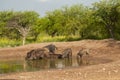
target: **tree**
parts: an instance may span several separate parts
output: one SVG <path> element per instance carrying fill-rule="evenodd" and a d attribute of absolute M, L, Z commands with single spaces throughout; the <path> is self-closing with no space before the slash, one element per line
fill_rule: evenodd
<path fill-rule="evenodd" d="M 34 41 L 36 41 L 40 33 L 42 33 L 46 31 L 47 32 L 45 28 L 47 24 L 44 23 L 46 23 L 46 19 L 44 18 L 38 18 L 40 19 L 36 19 L 38 20 L 36 21 L 34 26 L 32 28 L 30 32 L 31 36 L 35 36 L 33 37 Z"/>
<path fill-rule="evenodd" d="M 9 37 L 7 33 L 7 35 L 5 35 L 8 31 L 9 33 L 9 29 L 5 27 L 8 20 L 12 17 L 13 13 L 13 11 L 1 11 L 0 14 L 0 37 Z"/>
<path fill-rule="evenodd" d="M 63 7 L 62 11 L 63 13 L 65 23 L 64 21 L 65 24 L 64 25 L 65 29 L 64 27 L 64 32 L 66 36 L 76 35 L 80 34 L 78 35 L 83 38 L 83 33 L 85 33 L 85 29 L 88 25 L 88 19 L 89 15 L 88 14 L 89 10 L 88 7 L 84 7 L 83 5 L 79 4 L 75 5 L 74 5 L 70 7 Z"/>
<path fill-rule="evenodd" d="M 52 12 L 48 12 L 46 16 L 46 18 L 47 18 L 45 22 L 46 22 L 46 24 L 45 29 L 47 33 L 53 37 L 53 36 L 58 35 L 65 35 L 66 37 L 70 37 L 71 35 L 75 35 L 79 33 L 80 33 L 81 38 L 84 32 L 85 35 L 85 29 L 88 25 L 88 21 L 91 21 L 87 19 L 90 18 L 88 17 L 90 16 L 88 15 L 92 13 L 89 13 L 89 9 L 88 8 L 83 6 L 84 5 L 74 5 L 70 7 L 66 7 L 66 6 L 61 9 L 58 9 Z"/>
<path fill-rule="evenodd" d="M 94 8 L 93 8 L 95 12 L 94 16 L 98 19 L 97 21 L 98 23 L 103 25 L 103 27 L 104 25 L 108 33 L 109 37 L 109 38 L 113 38 L 114 40 L 115 36 L 115 31 L 116 25 L 119 21 L 119 15 L 120 13 L 118 11 L 118 7 L 120 7 L 120 3 L 116 0 L 105 0 L 101 1 L 97 3 L 94 4 Z"/>
<path fill-rule="evenodd" d="M 52 12 L 47 12 L 47 14 L 45 18 L 44 17 L 45 20 L 44 25 L 44 29 L 47 33 L 53 37 L 57 35 L 58 35 L 62 34 L 63 30 L 62 32 L 62 26 L 63 28 L 62 23 L 63 19 L 62 15 L 61 10 L 56 10 Z"/>
<path fill-rule="evenodd" d="M 22 36 L 22 42 L 23 40 L 22 44 L 24 45 L 26 40 L 26 38 L 30 30 L 33 26 L 38 18 L 39 15 L 37 15 L 39 14 L 33 11 L 26 11 L 24 12 L 16 12 L 11 19 L 9 19 L 7 26 L 15 29 L 19 31 L 19 32 Z"/>

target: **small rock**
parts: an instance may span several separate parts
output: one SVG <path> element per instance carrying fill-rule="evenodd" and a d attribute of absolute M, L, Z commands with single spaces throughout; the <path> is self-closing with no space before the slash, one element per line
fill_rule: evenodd
<path fill-rule="evenodd" d="M 109 76 L 111 73 L 111 71 L 109 71 L 108 74 Z"/>
<path fill-rule="evenodd" d="M 69 73 L 64 73 L 67 74 Z"/>
<path fill-rule="evenodd" d="M 101 69 L 104 71 L 107 69 L 103 68 Z"/>
<path fill-rule="evenodd" d="M 116 73 L 118 73 L 118 70 L 112 70 Z"/>
<path fill-rule="evenodd" d="M 84 77 L 86 78 L 87 77 L 87 73 L 85 73 Z"/>
<path fill-rule="evenodd" d="M 77 74 L 81 75 L 83 73 L 80 72 Z"/>

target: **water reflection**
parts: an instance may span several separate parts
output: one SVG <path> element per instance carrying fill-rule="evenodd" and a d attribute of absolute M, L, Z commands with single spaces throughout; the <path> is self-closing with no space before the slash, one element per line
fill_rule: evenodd
<path fill-rule="evenodd" d="M 110 60 L 96 58 L 88 59 L 88 58 L 81 60 L 82 59 L 78 59 L 74 57 L 70 59 L 50 59 L 34 60 L 28 60 L 28 61 L 23 59 L 19 59 L 15 60 L 17 59 L 10 60 L 0 61 L 0 74 L 5 73 L 17 72 L 30 71 L 35 71 L 49 69 L 59 69 L 66 68 L 75 67 L 87 65 L 90 65 L 104 63 L 112 61 Z"/>
<path fill-rule="evenodd" d="M 86 59 L 85 60 L 83 59 L 75 58 L 77 59 L 77 63 L 79 66 L 86 65 L 90 65 L 90 60 Z"/>
<path fill-rule="evenodd" d="M 25 61 L 27 62 L 27 66 L 32 69 L 35 69 L 33 68 L 38 69 L 49 69 L 60 68 L 64 68 L 70 66 L 72 66 L 72 59 L 44 59 L 40 60 L 36 60 L 30 61 Z"/>
<path fill-rule="evenodd" d="M 0 61 L 0 74 L 5 73 L 17 72 L 28 71 L 34 71 L 48 69 L 59 69 L 63 68 L 72 67 L 73 62 L 71 61 L 74 59 L 70 58 L 72 59 L 49 59 L 35 60 L 28 60 L 28 61 L 23 59 L 19 59 L 15 60 L 17 59 L 13 60 L 15 59 L 11 60 L 7 61 L 8 60 L 2 61 Z"/>

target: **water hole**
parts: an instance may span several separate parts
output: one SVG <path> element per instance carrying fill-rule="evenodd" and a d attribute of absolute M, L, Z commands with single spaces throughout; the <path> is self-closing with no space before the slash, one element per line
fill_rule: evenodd
<path fill-rule="evenodd" d="M 7 59 L 5 60 L 0 60 L 0 74 L 10 73 L 17 72 L 21 72 L 36 71 L 44 70 L 53 69 L 58 69 L 71 68 L 85 66 L 93 65 L 103 63 L 111 62 L 111 60 L 98 58 L 84 58 L 82 61 L 78 59 L 75 57 L 74 57 L 70 59 L 50 59 L 34 60 L 29 60 L 29 61 L 22 58 L 18 59 L 20 58 L 8 60 Z"/>

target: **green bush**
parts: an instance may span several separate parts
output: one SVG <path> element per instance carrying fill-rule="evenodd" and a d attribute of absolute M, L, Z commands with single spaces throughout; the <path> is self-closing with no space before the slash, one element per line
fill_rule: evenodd
<path fill-rule="evenodd" d="M 67 40 L 65 41 L 76 41 L 81 40 L 81 38 L 77 36 L 72 36 L 64 38 Z"/>
<path fill-rule="evenodd" d="M 8 38 L 1 38 L 0 41 L 0 47 L 13 47 L 18 46 L 22 43 L 20 41 L 7 39 Z"/>
<path fill-rule="evenodd" d="M 38 42 L 56 42 L 69 41 L 76 41 L 80 40 L 80 37 L 76 36 L 72 36 L 68 37 L 64 36 L 57 36 L 53 37 L 47 36 L 43 36 L 45 37 L 39 37 L 37 41 Z"/>
<path fill-rule="evenodd" d="M 65 36 L 57 36 L 53 37 L 49 36 L 45 36 L 43 37 L 39 37 L 37 41 L 38 42 L 58 42 L 65 41 Z"/>
<path fill-rule="evenodd" d="M 69 41 L 77 41 L 81 39 L 79 36 L 57 36 L 53 37 L 46 35 L 48 36 L 44 36 L 38 37 L 37 41 L 34 41 L 33 38 L 30 37 L 26 39 L 26 44 L 35 43 L 48 42 L 56 42 Z M 1 38 L 0 41 L 0 47 L 14 47 L 22 45 L 22 41 L 14 40 L 13 38 L 13 40 L 5 38 Z"/>

